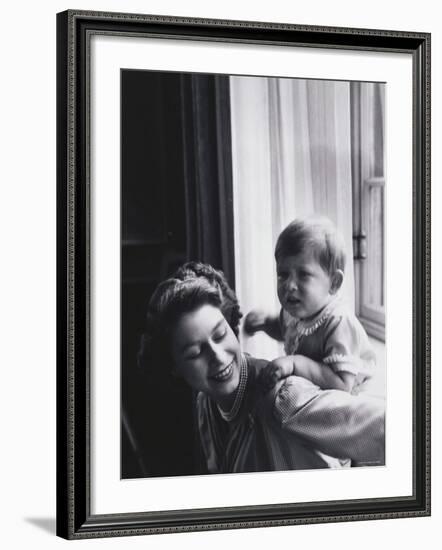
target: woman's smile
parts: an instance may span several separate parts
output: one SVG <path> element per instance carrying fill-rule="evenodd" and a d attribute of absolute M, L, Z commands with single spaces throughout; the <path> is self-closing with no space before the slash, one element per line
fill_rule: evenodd
<path fill-rule="evenodd" d="M 224 382 L 228 380 L 232 377 L 234 369 L 234 361 L 232 361 L 228 366 L 209 377 L 218 382 Z"/>

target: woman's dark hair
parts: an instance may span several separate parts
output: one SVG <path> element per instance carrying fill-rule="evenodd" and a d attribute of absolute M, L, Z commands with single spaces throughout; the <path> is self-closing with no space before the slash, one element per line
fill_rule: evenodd
<path fill-rule="evenodd" d="M 177 320 L 185 313 L 193 311 L 202 305 L 209 304 L 219 308 L 237 337 L 239 330 L 239 322 L 242 316 L 236 295 L 229 285 L 222 271 L 216 270 L 211 265 L 195 262 L 188 262 L 179 268 L 172 277 L 160 283 L 155 290 L 150 299 L 147 310 L 145 331 L 141 338 L 140 347 L 138 354 L 138 363 L 141 368 L 160 363 L 172 368 L 172 358 L 170 354 L 170 334 Z"/>

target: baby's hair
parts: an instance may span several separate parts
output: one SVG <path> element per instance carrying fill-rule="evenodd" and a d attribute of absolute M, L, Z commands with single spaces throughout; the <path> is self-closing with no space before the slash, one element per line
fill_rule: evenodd
<path fill-rule="evenodd" d="M 238 336 L 239 328 L 239 322 L 242 316 L 237 298 L 234 292 L 230 287 L 222 271 L 216 270 L 210 265 L 197 262 L 188 262 L 179 268 L 172 277 L 160 283 L 155 290 L 150 299 L 147 310 L 145 331 L 141 338 L 138 360 L 139 366 L 144 367 L 159 361 L 172 368 L 172 358 L 170 354 L 170 334 L 175 324 L 182 315 L 190 312 L 206 304 L 210 304 L 220 309 L 236 336 Z"/>
<path fill-rule="evenodd" d="M 334 225 L 327 217 L 313 217 L 296 219 L 287 226 L 281 233 L 278 238 L 275 249 L 275 258 L 277 262 L 289 256 L 295 256 L 306 251 L 311 251 L 325 272 L 332 276 L 338 270 L 345 271 L 346 258 L 344 242 Z"/>

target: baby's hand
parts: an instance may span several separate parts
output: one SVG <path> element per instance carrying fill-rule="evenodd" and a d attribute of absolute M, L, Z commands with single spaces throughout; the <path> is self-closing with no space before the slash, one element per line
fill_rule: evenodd
<path fill-rule="evenodd" d="M 251 336 L 260 330 L 264 330 L 268 316 L 266 312 L 262 310 L 252 310 L 246 315 L 244 322 L 244 329 L 245 333 Z"/>
<path fill-rule="evenodd" d="M 264 392 L 270 391 L 280 380 L 292 375 L 294 365 L 292 356 L 285 356 L 276 359 L 263 368 L 260 374 L 260 383 Z"/>

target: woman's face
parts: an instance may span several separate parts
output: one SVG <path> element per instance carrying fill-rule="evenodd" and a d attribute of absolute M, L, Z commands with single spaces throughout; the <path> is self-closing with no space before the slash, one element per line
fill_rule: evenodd
<path fill-rule="evenodd" d="M 211 397 L 223 408 L 228 409 L 232 404 L 239 384 L 240 368 L 240 349 L 238 340 L 219 309 L 209 304 L 205 304 L 193 311 L 183 314 L 178 320 L 172 333 L 172 353 L 177 373 L 182 376 L 193 389 L 204 392 Z"/>

